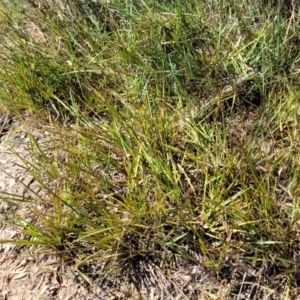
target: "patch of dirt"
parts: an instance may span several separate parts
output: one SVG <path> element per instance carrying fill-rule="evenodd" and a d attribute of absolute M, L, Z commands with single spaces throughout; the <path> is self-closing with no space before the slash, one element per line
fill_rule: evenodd
<path fill-rule="evenodd" d="M 15 245 L 4 241 L 23 239 L 27 238 L 14 223 L 10 216 L 15 213 L 22 216 L 26 221 L 30 221 L 35 217 L 30 214 L 30 206 L 35 205 L 35 199 L 38 197 L 44 198 L 45 194 L 33 178 L 22 166 L 22 160 L 30 160 L 27 148 L 29 144 L 29 137 L 26 131 L 31 132 L 37 139 L 41 140 L 48 136 L 44 130 L 31 127 L 30 119 L 19 120 L 15 120 L 4 114 L 1 116 L 0 129 L 0 193 L 1 197 L 0 206 L 0 239 L 2 242 L 0 245 L 0 261 L 1 265 L 0 274 L 0 300 L 17 300 L 56 299 L 108 299 L 106 298 L 100 298 L 89 288 L 87 284 L 80 279 L 76 270 L 59 259 L 54 252 L 44 250 L 44 248 L 39 251 L 30 246 Z M 18 205 L 11 204 L 10 199 L 18 200 Z"/>

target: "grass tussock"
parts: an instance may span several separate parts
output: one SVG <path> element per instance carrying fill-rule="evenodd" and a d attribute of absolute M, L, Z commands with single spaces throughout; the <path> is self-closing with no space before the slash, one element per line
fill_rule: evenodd
<path fill-rule="evenodd" d="M 32 135 L 30 151 L 32 159 L 23 163 L 47 193 L 46 199 L 34 200 L 42 204 L 42 209 L 34 208 L 35 222 L 15 219 L 30 238 L 17 243 L 41 245 L 55 249 L 64 259 L 73 261 L 86 279 L 108 280 L 122 276 L 143 290 L 160 282 L 160 292 L 168 299 L 218 299 L 213 297 L 241 299 L 243 293 L 251 298 L 289 299 L 299 285 L 299 138 L 299 7 L 287 1 L 191 1 L 88 1 L 70 0 L 56 6 L 34 8 L 30 0 L 25 10 L 18 6 L 2 5 L 0 24 L 2 34 L 1 43 L 0 97 L 3 104 L 16 114 L 29 113 L 52 121 L 51 139 L 43 146 Z M 174 270 L 181 270 L 191 277 L 187 289 Z M 199 268 L 193 274 L 190 268 Z"/>

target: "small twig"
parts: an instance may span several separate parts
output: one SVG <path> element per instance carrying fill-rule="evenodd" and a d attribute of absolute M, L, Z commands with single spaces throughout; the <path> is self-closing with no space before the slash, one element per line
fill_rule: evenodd
<path fill-rule="evenodd" d="M 258 77 L 259 77 L 259 73 L 257 73 L 253 71 L 246 75 L 235 80 L 232 84 L 228 85 L 225 86 L 218 95 L 211 98 L 203 104 L 202 103 L 194 108 L 191 113 L 192 113 L 192 116 L 197 117 L 202 113 L 206 112 L 207 110 L 219 102 L 225 100 L 230 96 L 231 96 L 234 91 L 237 87 L 250 80 L 252 80 Z"/>
<path fill-rule="evenodd" d="M 6 134 L 9 128 L 10 120 L 9 116 L 7 115 L 2 115 L 1 121 L 0 132 L 0 137 L 1 137 Z"/>

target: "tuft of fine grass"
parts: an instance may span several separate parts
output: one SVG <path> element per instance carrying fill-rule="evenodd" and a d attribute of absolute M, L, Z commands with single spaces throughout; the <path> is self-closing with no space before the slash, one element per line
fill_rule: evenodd
<path fill-rule="evenodd" d="M 229 282 L 230 288 L 223 297 L 238 299 L 242 292 L 251 297 L 265 297 L 270 290 L 275 298 L 297 287 L 299 188 L 299 111 L 297 34 L 300 25 L 296 16 L 298 7 L 284 7 L 285 1 L 272 4 L 237 1 L 166 1 L 131 1 L 89 2 L 71 0 L 68 5 L 40 11 L 28 9 L 27 14 L 19 14 L 17 6 L 5 5 L 1 17 L 1 28 L 4 32 L 1 56 L 0 93 L 1 102 L 17 114 L 27 111 L 51 120 L 51 139 L 46 146 L 31 136 L 30 161 L 24 161 L 24 166 L 47 193 L 47 198 L 34 200 L 44 205 L 31 208 L 37 217 L 34 223 L 25 221 L 16 215 L 16 221 L 30 240 L 20 240 L 16 243 L 40 245 L 54 249 L 64 258 L 72 261 L 87 281 L 98 280 L 103 283 L 115 277 L 133 282 L 138 290 L 147 290 L 147 286 L 165 282 L 157 289 L 168 299 L 192 299 L 217 294 L 221 286 Z M 178 269 L 191 273 L 192 266 L 198 268 L 190 280 L 186 295 L 179 298 L 185 287 L 175 275 Z"/>

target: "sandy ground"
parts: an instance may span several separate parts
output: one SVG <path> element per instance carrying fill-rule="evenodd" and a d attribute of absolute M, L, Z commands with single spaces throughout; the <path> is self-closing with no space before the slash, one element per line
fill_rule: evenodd
<path fill-rule="evenodd" d="M 80 281 L 75 271 L 63 262 L 59 262 L 54 253 L 48 252 L 48 254 L 44 248 L 39 251 L 34 250 L 28 246 L 15 245 L 11 243 L 0 243 L 0 299 L 31 300 L 42 299 L 99 299 L 93 292 L 89 291 L 88 287 Z M 27 120 L 20 121 L 15 121 L 3 115 L 1 119 L 0 130 L 1 128 L 0 157 L 0 241 L 14 240 L 26 237 L 13 222 L 11 217 L 11 213 L 17 213 L 29 221 L 33 217 L 30 213 L 30 206 L 34 204 L 34 196 L 44 197 L 42 191 L 33 179 L 33 178 L 22 166 L 22 159 L 29 159 L 28 152 L 29 137 L 25 132 L 29 125 Z M 6 201 L 11 197 L 9 194 L 13 194 L 20 200 L 30 198 L 33 202 L 19 202 L 18 206 L 12 205 Z M 36 138 L 42 139 L 45 134 L 42 130 L 30 129 Z"/>

